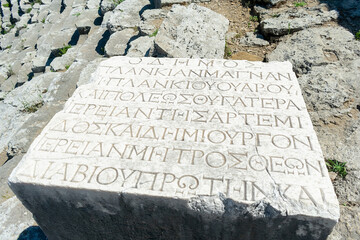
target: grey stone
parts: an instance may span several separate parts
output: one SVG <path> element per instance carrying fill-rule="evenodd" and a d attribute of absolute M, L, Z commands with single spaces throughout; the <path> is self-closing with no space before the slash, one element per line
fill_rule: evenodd
<path fill-rule="evenodd" d="M 7 183 L 8 182 L 8 178 L 13 170 L 17 165 L 20 161 L 22 159 L 23 155 L 19 155 L 12 158 L 4 163 L 1 162 L 0 167 L 0 207 L 1 205 L 1 204 L 14 196 L 14 194 L 9 187 Z M 5 159 L 1 159 L 2 162 Z M 1 226 L 4 227 L 6 226 Z"/>
<path fill-rule="evenodd" d="M 154 37 L 150 37 L 146 36 L 144 37 L 140 37 L 135 40 L 130 42 L 130 47 L 126 55 L 126 56 L 131 57 L 148 57 L 153 55 L 154 51 Z"/>
<path fill-rule="evenodd" d="M 0 239 L 18 239 L 19 235 L 26 229 L 31 226 L 32 226 L 36 223 L 32 217 L 32 215 L 22 204 L 16 197 L 13 197 L 8 200 L 0 205 L 0 212 L 2 213 L 0 216 Z"/>
<path fill-rule="evenodd" d="M 127 49 L 128 45 L 129 42 L 131 38 L 137 35 L 137 32 L 133 30 L 135 29 L 130 28 L 117 32 L 113 33 L 110 37 L 108 41 L 105 46 L 105 55 L 108 56 L 120 56 L 125 54 L 125 50 Z"/>
<path fill-rule="evenodd" d="M 12 157 L 24 154 L 28 151 L 30 145 L 36 137 L 40 134 L 42 130 L 55 114 L 61 109 L 62 105 L 57 103 L 47 103 L 37 110 L 36 114 L 32 114 L 22 125 L 15 133 L 12 137 L 7 146 L 7 156 L 11 158 L 10 161 L 14 161 Z"/>
<path fill-rule="evenodd" d="M 30 81 L 20 87 L 17 88 L 9 93 L 3 103 L 16 107 L 20 111 L 24 110 L 24 105 L 31 105 L 39 103 L 43 101 L 44 92 L 47 92 L 49 86 L 52 81 L 57 77 L 61 75 L 60 73 L 46 73 L 48 74 L 43 74 L 37 77 L 35 77 Z"/>
<path fill-rule="evenodd" d="M 167 11 L 164 9 L 149 9 L 145 11 L 141 14 L 141 16 L 143 19 L 144 20 L 150 20 L 164 18 L 166 17 L 168 11 Z"/>
<path fill-rule="evenodd" d="M 47 16 L 48 16 L 50 12 L 49 11 L 48 9 L 43 9 L 45 10 L 40 11 L 39 16 L 38 14 L 37 21 L 40 23 L 46 23 Z"/>
<path fill-rule="evenodd" d="M 86 18 L 85 19 L 81 19 L 81 20 L 76 22 L 76 27 L 79 33 L 82 34 L 88 34 L 90 30 L 93 25 L 92 21 L 90 19 Z"/>
<path fill-rule="evenodd" d="M 327 240 L 356 240 L 360 239 L 360 227 L 359 223 L 360 215 L 360 208 L 357 204 L 353 206 L 351 206 L 351 204 L 348 205 L 344 204 L 347 206 L 341 206 L 341 216 L 339 221 L 335 227 L 333 231 Z"/>
<path fill-rule="evenodd" d="M 13 30 L 12 32 L 5 34 L 2 38 L 0 44 L 1 49 L 3 49 L 3 50 L 8 48 L 12 45 L 16 38 L 15 36 L 15 32 Z"/>
<path fill-rule="evenodd" d="M 139 32 L 141 36 L 151 35 L 155 33 L 155 31 L 159 29 L 160 28 L 158 28 L 153 24 L 152 24 L 151 20 L 149 21 L 141 21 L 141 22 L 138 26 Z"/>
<path fill-rule="evenodd" d="M 43 92 L 47 90 L 50 85 L 50 82 L 55 78 L 62 74 L 58 73 L 50 73 L 46 74 L 42 74 L 41 76 L 35 77 L 30 81 L 15 89 L 8 93 L 5 98 L 0 104 L 0 111 L 7 113 L 0 115 L 0 120 L 2 124 L 0 126 L 0 153 L 5 150 L 9 142 L 16 140 L 15 135 L 22 126 L 27 119 L 30 118 L 33 113 L 26 112 L 26 107 L 34 105 L 43 102 L 44 98 Z"/>
<path fill-rule="evenodd" d="M 28 31 L 27 31 L 21 36 L 24 49 L 30 48 L 35 49 L 35 46 L 39 37 L 39 32 L 42 27 L 41 25 L 37 24 L 30 24 L 28 27 Z"/>
<path fill-rule="evenodd" d="M 338 63 L 312 67 L 311 71 L 299 78 L 299 83 L 301 84 L 306 102 L 321 145 L 326 159 L 335 159 L 342 162 L 347 162 L 349 166 L 360 169 L 360 151 L 358 147 L 360 143 L 360 121 L 356 116 L 358 115 L 360 103 L 360 84 L 355 76 L 360 74 L 360 60 L 350 61 L 341 64 Z"/>
<path fill-rule="evenodd" d="M 239 40 L 240 44 L 247 46 L 268 46 L 269 44 L 269 42 L 265 40 L 261 34 L 256 34 L 252 32 L 248 32 L 245 37 L 244 37 Z"/>
<path fill-rule="evenodd" d="M 88 34 L 91 28 L 95 27 L 94 22 L 96 18 L 100 17 L 98 14 L 98 10 L 96 9 L 82 9 L 72 15 L 71 14 L 69 15 L 73 16 L 68 18 L 75 18 L 75 25 L 77 29 L 80 34 Z M 69 21 L 69 25 L 70 27 L 73 22 Z"/>
<path fill-rule="evenodd" d="M 260 28 L 261 32 L 267 37 L 274 36 L 280 36 L 288 34 L 302 30 L 313 26 L 320 25 L 325 22 L 336 20 L 338 17 L 338 12 L 334 10 L 329 11 L 323 6 L 317 6 L 319 7 L 307 8 L 294 8 L 286 10 L 287 11 L 277 13 L 275 18 L 270 10 L 269 14 L 261 17 Z"/>
<path fill-rule="evenodd" d="M 87 64 L 89 62 L 86 60 L 77 60 L 78 61 L 73 62 L 68 70 L 60 75 L 54 78 L 51 82 L 48 88 L 46 93 L 43 94 L 43 99 L 45 103 L 52 103 L 57 105 L 62 106 L 66 101 L 73 93 L 75 91 L 77 82 L 79 78 L 80 74 Z"/>
<path fill-rule="evenodd" d="M 28 81 L 29 77 L 32 72 L 32 64 L 33 63 L 30 62 L 22 64 L 20 68 L 19 69 L 18 73 L 16 74 L 17 80 L 17 85 L 19 86 L 23 84 Z"/>
<path fill-rule="evenodd" d="M 95 79 L 90 76 L 95 72 L 95 71 L 100 62 L 104 60 L 105 59 L 100 58 L 96 59 L 87 64 L 85 68 L 81 71 L 79 78 L 79 79 L 76 86 L 78 87 L 86 84 L 91 83 L 92 79 L 93 80 Z"/>
<path fill-rule="evenodd" d="M 19 12 L 19 8 L 18 1 L 16 0 L 11 0 L 11 6 L 12 4 L 11 11 L 11 16 L 15 21 L 19 21 L 20 19 Z"/>
<path fill-rule="evenodd" d="M 69 100 L 65 94 L 70 94 L 74 86 L 73 78 L 78 79 L 87 63 L 79 63 L 51 84 L 47 93 L 57 101 L 63 99 L 65 108 L 56 114 L 31 145 L 26 154 L 9 178 L 9 185 L 25 206 L 32 212 L 49 239 L 119 239 L 207 239 L 240 239 L 252 237 L 256 239 L 325 239 L 339 218 L 339 207 L 316 136 L 290 62 L 278 62 L 268 63 L 215 59 L 141 58 L 115 57 L 103 61 L 92 75 L 93 80 L 77 89 Z M 282 121 L 270 120 L 270 114 L 276 114 Z M 264 86 L 256 90 L 256 82 L 261 82 Z M 297 122 L 283 121 L 293 116 Z M 199 123 L 198 113 L 204 114 Z M 276 103 L 274 97 L 283 100 Z M 243 98 L 239 104 L 239 93 Z M 251 101 L 244 97 L 251 96 Z"/>
<path fill-rule="evenodd" d="M 140 16 L 137 14 L 119 11 L 117 11 L 111 15 L 107 23 L 107 26 L 108 30 L 112 33 L 119 31 L 121 31 L 127 28 L 135 28 L 138 24 L 140 21 Z"/>
<path fill-rule="evenodd" d="M 61 13 L 60 12 L 62 5 L 63 1 L 61 0 L 52 0 L 50 5 L 49 7 L 50 11 L 57 13 Z"/>
<path fill-rule="evenodd" d="M 119 4 L 115 9 L 113 14 L 111 14 L 106 24 L 109 31 L 112 33 L 123 30 L 126 28 L 132 28 L 137 27 L 137 26 L 140 22 L 141 18 L 140 17 L 140 11 L 145 10 L 144 7 L 145 8 L 149 5 L 149 1 L 147 0 L 125 0 L 125 1 Z"/>
<path fill-rule="evenodd" d="M 36 51 L 29 51 L 27 52 L 26 52 L 24 57 L 21 60 L 21 64 L 31 63 L 33 58 L 36 57 Z"/>
<path fill-rule="evenodd" d="M 0 84 L 1 84 L 12 75 L 10 73 L 11 66 L 9 65 L 1 65 L 0 68 Z"/>
<path fill-rule="evenodd" d="M 84 43 L 80 46 L 79 47 L 76 52 L 76 59 L 79 60 L 91 61 L 97 58 L 102 57 L 102 55 L 98 52 L 97 47 L 98 44 L 104 36 L 106 29 L 101 27 L 96 26 L 92 28 L 91 32 Z M 104 51 L 104 49 L 101 50 Z"/>
<path fill-rule="evenodd" d="M 137 14 L 140 15 L 140 12 L 150 8 L 150 4 L 149 0 L 126 0 L 117 5 L 115 9 L 115 10 L 120 11 Z"/>
<path fill-rule="evenodd" d="M 85 7 L 86 5 L 86 0 L 73 0 L 72 3 L 71 7 L 74 8 L 81 7 Z M 71 1 L 67 1 L 70 3 L 71 3 Z"/>
<path fill-rule="evenodd" d="M 150 9 L 152 10 L 146 10 L 142 15 L 142 19 L 144 20 L 140 22 L 138 26 L 140 33 L 140 35 L 144 36 L 149 35 L 153 35 L 160 27 L 163 20 L 166 16 L 168 11 L 161 9 Z"/>
<path fill-rule="evenodd" d="M 279 44 L 277 48 L 269 55 L 269 60 L 274 61 L 281 61 L 288 60 L 293 63 L 295 71 L 300 74 L 299 81 L 304 93 L 304 97 L 326 158 L 341 161 L 346 161 L 352 167 L 356 169 L 360 169 L 360 153 L 358 148 L 360 136 L 358 113 L 360 104 L 360 84 L 356 76 L 360 74 L 360 42 L 355 40 L 352 34 L 343 28 L 339 27 L 325 27 L 319 28 L 304 30 L 295 34 L 284 42 Z"/>
<path fill-rule="evenodd" d="M 66 55 L 59 57 L 55 58 L 51 63 L 50 65 L 52 70 L 54 71 L 65 70 L 67 66 L 70 66 L 75 59 L 75 56 L 73 55 L 66 54 Z"/>
<path fill-rule="evenodd" d="M 2 16 L 3 28 L 6 27 L 5 29 L 8 30 L 8 29 L 7 25 L 11 25 L 10 21 L 11 17 L 11 11 L 9 7 L 5 7 L 2 3 L 1 6 L 0 6 L 2 10 Z"/>
<path fill-rule="evenodd" d="M 334 62 L 357 59 L 360 55 L 360 42 L 354 40 L 354 36 L 347 30 L 341 27 L 323 27 L 319 28 L 312 28 L 296 33 L 288 39 L 280 43 L 277 47 L 268 57 L 268 61 L 289 61 L 293 64 L 295 72 L 300 73 L 305 73 L 310 70 L 314 66 L 318 66 Z"/>
<path fill-rule="evenodd" d="M 225 45 L 225 35 L 228 29 L 229 21 L 223 16 L 208 9 L 194 4 L 192 4 L 187 7 L 178 5 L 174 5 L 163 22 L 156 37 L 155 42 L 156 50 L 158 54 L 170 57 L 210 58 L 223 58 Z"/>
<path fill-rule="evenodd" d="M 36 57 L 32 60 L 32 71 L 35 73 L 44 72 L 45 70 L 46 63 L 48 59 L 47 57 L 38 56 Z"/>
<path fill-rule="evenodd" d="M 103 0 L 88 0 L 86 3 L 86 7 L 89 9 L 94 9 L 98 10 L 100 5 L 100 1 L 102 4 Z"/>
<path fill-rule="evenodd" d="M 183 4 L 196 3 L 205 2 L 209 2 L 212 0 L 161 0 L 161 6 L 167 6 L 175 4 Z"/>
<path fill-rule="evenodd" d="M 8 78 L 1 84 L 0 89 L 0 90 L 5 92 L 9 92 L 14 89 L 17 83 L 17 77 L 14 75 L 12 75 Z"/>
<path fill-rule="evenodd" d="M 107 12 L 114 10 L 116 6 L 115 2 L 112 0 L 102 0 L 101 2 L 101 6 L 100 8 L 101 12 L 103 15 Z"/>

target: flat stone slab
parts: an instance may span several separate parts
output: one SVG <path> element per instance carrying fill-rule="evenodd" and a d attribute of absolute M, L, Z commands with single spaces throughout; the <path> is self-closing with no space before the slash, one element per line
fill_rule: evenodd
<path fill-rule="evenodd" d="M 268 63 L 228 60 L 113 57 L 100 63 L 89 84 L 80 86 L 66 104 L 64 110 L 56 114 L 32 144 L 28 152 L 9 178 L 10 186 L 17 196 L 31 212 L 49 239 L 326 239 L 339 218 L 339 206 L 326 167 L 320 147 L 304 102 L 298 82 L 289 62 L 274 62 Z"/>

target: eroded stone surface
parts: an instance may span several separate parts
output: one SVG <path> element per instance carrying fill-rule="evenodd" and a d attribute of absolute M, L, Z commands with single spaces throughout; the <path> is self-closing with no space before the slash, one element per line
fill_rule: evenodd
<path fill-rule="evenodd" d="M 38 223 L 50 239 L 110 239 L 115 237 L 125 239 L 179 239 L 183 238 L 194 239 L 256 239 L 325 239 L 337 221 L 339 214 L 338 203 L 326 169 L 322 153 L 309 116 L 295 75 L 289 62 L 278 62 L 266 63 L 228 60 L 145 58 L 114 57 L 101 63 L 90 84 L 81 85 L 67 102 L 63 111 L 57 113 L 32 144 L 21 162 L 9 178 L 10 186 L 25 206 L 33 212 Z"/>
<path fill-rule="evenodd" d="M 195 4 L 191 4 L 187 7 L 178 5 L 174 5 L 163 22 L 155 39 L 155 44 L 158 54 L 165 56 L 172 57 L 210 58 L 223 58 L 225 45 L 225 35 L 228 29 L 229 21 L 223 16 L 207 8 L 199 6 Z"/>

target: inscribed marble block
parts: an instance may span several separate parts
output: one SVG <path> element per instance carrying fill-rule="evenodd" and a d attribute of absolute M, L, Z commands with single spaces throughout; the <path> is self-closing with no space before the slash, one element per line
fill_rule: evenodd
<path fill-rule="evenodd" d="M 293 239 L 326 239 L 339 218 L 339 206 L 323 157 L 322 152 L 305 105 L 297 79 L 289 62 L 272 62 L 268 63 L 228 60 L 113 57 L 102 62 L 92 77 L 91 83 L 79 87 L 65 105 L 63 110 L 57 113 L 32 144 L 28 152 L 9 178 L 10 186 L 17 196 L 31 212 L 49 239 Z"/>

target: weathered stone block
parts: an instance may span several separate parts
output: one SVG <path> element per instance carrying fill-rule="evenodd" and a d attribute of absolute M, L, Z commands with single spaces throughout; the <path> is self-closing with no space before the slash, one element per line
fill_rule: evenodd
<path fill-rule="evenodd" d="M 225 46 L 225 35 L 228 29 L 229 21 L 223 16 L 207 8 L 195 4 L 191 4 L 187 7 L 179 5 L 174 5 L 169 12 L 163 22 L 156 36 L 155 43 L 157 53 L 162 56 L 173 57 L 209 58 L 223 58 Z"/>
<path fill-rule="evenodd" d="M 339 212 L 338 202 L 329 177 L 320 147 L 302 97 L 298 82 L 289 62 L 277 62 L 267 63 L 229 60 L 144 58 L 115 57 L 102 62 L 92 77 L 91 83 L 79 87 L 65 105 L 65 109 L 56 114 L 32 144 L 28 152 L 9 178 L 10 186 L 17 196 L 31 212 L 49 239 L 325 239 L 338 220 Z"/>

